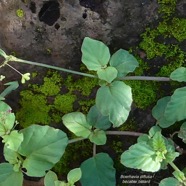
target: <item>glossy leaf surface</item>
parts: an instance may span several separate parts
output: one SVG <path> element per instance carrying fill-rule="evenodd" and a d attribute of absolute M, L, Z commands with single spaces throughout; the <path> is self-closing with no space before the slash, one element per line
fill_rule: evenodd
<path fill-rule="evenodd" d="M 178 180 L 172 177 L 168 177 L 170 178 L 166 178 L 162 180 L 161 181 L 159 185 L 160 186 L 180 186 L 180 184 Z"/>
<path fill-rule="evenodd" d="M 180 128 L 180 130 L 178 134 L 178 137 L 182 139 L 185 144 L 186 142 L 186 122 L 184 122 Z"/>
<path fill-rule="evenodd" d="M 166 128 L 170 126 L 175 123 L 175 121 L 171 121 L 167 120 L 165 116 L 165 112 L 167 105 L 169 102 L 171 98 L 172 97 L 168 96 L 166 97 L 165 97 L 159 100 L 158 101 L 157 103 L 152 110 L 152 114 L 155 119 L 157 120 L 157 124 L 163 128 Z"/>
<path fill-rule="evenodd" d="M 45 171 L 51 169 L 60 159 L 63 154 L 68 143 L 68 139 L 66 135 L 63 131 L 47 126 L 31 125 L 33 126 L 31 126 L 20 131 L 24 136 L 24 141 L 22 142 L 20 147 L 18 151 L 22 156 L 25 156 L 25 159 L 23 163 L 23 168 L 27 169 L 26 175 L 31 176 L 41 177 L 45 175 Z"/>
<path fill-rule="evenodd" d="M 97 129 L 95 129 L 90 135 L 89 137 L 90 141 L 96 144 L 97 145 L 104 145 L 105 144 L 107 139 L 105 131 Z"/>
<path fill-rule="evenodd" d="M 129 73 L 134 71 L 136 67 L 140 66 L 139 65 L 138 62 L 134 56 L 127 51 L 122 49 L 119 50 L 112 55 L 110 61 L 110 65 L 114 67 L 118 70 L 118 77 L 122 77 L 127 75 Z"/>
<path fill-rule="evenodd" d="M 100 69 L 97 71 L 98 77 L 99 79 L 104 80 L 109 83 L 110 83 L 117 77 L 118 71 L 117 72 L 116 68 L 112 67 L 106 67 L 108 68 Z"/>
<path fill-rule="evenodd" d="M 23 176 L 22 172 L 16 172 L 13 170 L 13 166 L 11 164 L 7 163 L 1 163 L 0 166 L 0 186 L 22 186 L 23 184 Z"/>
<path fill-rule="evenodd" d="M 98 89 L 96 97 L 96 105 L 99 110 L 103 116 L 109 116 L 109 120 L 112 122 L 114 127 L 117 127 L 124 123 L 127 119 L 131 108 L 132 100 L 132 95 L 131 88 L 127 85 L 124 83 L 120 81 L 114 81 L 108 86 L 103 86 Z"/>
<path fill-rule="evenodd" d="M 79 181 L 82 175 L 82 172 L 80 168 L 76 168 L 74 169 L 73 169 L 68 173 L 67 178 L 68 183 L 73 184 L 78 181 Z"/>
<path fill-rule="evenodd" d="M 77 136 L 86 138 L 90 135 L 91 131 L 91 127 L 92 128 L 88 123 L 86 119 L 86 116 L 80 112 L 71 112 L 73 113 L 65 114 L 62 118 L 63 122 L 66 127 Z"/>
<path fill-rule="evenodd" d="M 91 107 L 88 113 L 87 118 L 87 122 L 92 126 L 99 129 L 105 130 L 109 128 L 110 128 L 112 123 L 109 121 L 109 117 L 107 116 L 103 116 L 97 108 L 95 104 L 94 106 Z"/>
<path fill-rule="evenodd" d="M 182 67 L 178 68 L 174 71 L 171 73 L 170 78 L 173 80 L 180 82 L 186 82 L 186 68 L 185 67 Z"/>
<path fill-rule="evenodd" d="M 85 37 L 85 38 L 82 45 L 81 49 L 82 53 L 82 61 L 86 66 L 89 70 L 93 70 L 96 71 L 102 68 L 106 67 L 106 66 L 108 63 L 110 58 L 110 54 L 109 49 L 103 42 L 92 39 L 88 37 Z"/>
<path fill-rule="evenodd" d="M 112 186 L 116 185 L 115 176 L 115 169 L 113 166 L 113 160 L 110 158 L 108 154 L 104 153 L 98 153 L 100 154 L 96 154 L 94 157 L 90 158 L 82 163 L 80 169 L 81 167 L 82 173 L 82 177 L 80 181 L 83 186 L 85 185 L 86 186 Z"/>
<path fill-rule="evenodd" d="M 184 88 L 180 88 L 176 89 L 171 97 L 171 99 L 168 103 L 165 111 L 165 116 L 168 121 L 177 122 L 175 121 L 180 121 L 184 119 L 186 119 L 186 114 L 185 110 L 186 106 L 186 87 L 182 87 Z"/>

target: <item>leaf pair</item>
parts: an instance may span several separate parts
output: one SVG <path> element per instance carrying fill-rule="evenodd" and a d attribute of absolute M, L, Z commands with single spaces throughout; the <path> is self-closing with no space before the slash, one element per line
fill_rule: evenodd
<path fill-rule="evenodd" d="M 116 52 L 110 57 L 110 55 L 109 48 L 103 43 L 99 41 L 86 37 L 85 38 L 83 42 L 81 50 L 82 52 L 82 61 L 86 66 L 89 70 L 93 70 L 98 72 L 97 73 L 100 80 L 101 79 L 106 81 L 110 83 L 117 77 L 119 78 L 127 75 L 129 72 L 133 72 L 138 65 L 138 63 L 134 56 L 130 54 L 129 53 L 128 51 L 121 49 Z M 108 68 L 107 66 L 109 62 L 110 66 Z"/>
<path fill-rule="evenodd" d="M 102 116 L 100 112 L 98 110 L 96 106 L 92 106 L 90 110 L 87 116 L 87 118 L 83 113 L 79 112 L 75 112 L 67 114 L 62 117 L 63 122 L 66 127 L 78 137 L 89 138 L 90 141 L 98 145 L 102 145 L 106 143 L 106 134 L 104 130 L 109 128 L 111 125 L 110 120 L 109 122 L 108 117 Z"/>

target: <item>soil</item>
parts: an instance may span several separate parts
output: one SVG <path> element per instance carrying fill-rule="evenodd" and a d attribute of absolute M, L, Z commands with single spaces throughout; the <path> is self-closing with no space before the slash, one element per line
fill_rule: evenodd
<path fill-rule="evenodd" d="M 158 11 L 158 5 L 157 0 L 105 0 L 81 0 L 77 1 L 71 0 L 66 1 L 60 0 L 53 0 L 49 1 L 43 0 L 38 1 L 34 0 L 21 1 L 15 0 L 1 0 L 0 5 L 0 47 L 9 54 L 14 54 L 18 57 L 29 60 L 41 62 L 58 66 L 74 70 L 79 70 L 81 62 L 81 54 L 80 50 L 82 41 L 86 36 L 100 40 L 107 44 L 111 49 L 111 53 L 120 48 L 127 49 L 138 46 L 141 39 L 140 35 L 144 32 L 146 27 L 156 25 L 160 18 Z M 120 167 L 117 171 L 117 184 L 122 186 L 123 175 L 127 175 L 150 176 L 150 184 L 137 184 L 139 185 L 147 185 L 156 186 L 164 178 L 172 175 L 172 168 L 152 174 L 130 169 Z M 138 109 L 134 105 L 129 116 L 136 119 L 137 127 L 137 132 L 147 132 L 155 122 L 151 114 L 152 105 L 145 110 Z M 16 64 L 12 63 L 15 68 L 24 73 L 37 71 L 40 75 L 36 81 L 40 82 L 42 77 L 45 75 L 47 70 L 39 67 Z M 6 98 L 9 105 L 16 111 L 19 106 L 19 92 L 25 88 L 25 85 L 20 85 L 19 89 Z M 20 79 L 20 76 L 7 67 L 0 68 L 0 74 L 6 74 L 7 82 Z M 155 64 L 160 67 L 165 61 L 161 58 L 157 58 L 151 61 L 151 67 L 145 75 L 154 75 L 160 69 L 153 68 Z M 185 0 L 180 0 L 177 5 L 177 14 L 181 17 L 186 17 L 186 4 Z M 98 152 L 108 152 L 114 160 L 119 155 L 108 145 L 106 145 L 97 149 Z M 123 148 L 126 149 L 137 140 L 134 138 L 128 137 L 117 137 L 119 140 L 124 142 Z M 43 185 L 43 179 L 38 182 L 25 180 L 24 185 L 27 186 Z M 19 17 L 15 14 L 17 9 L 22 9 L 24 13 L 24 17 Z M 179 44 L 181 48 L 186 51 L 186 40 Z M 4 161 L 2 150 L 3 146 L 0 144 L 1 153 L 0 154 L 0 162 Z M 179 159 L 176 163 L 183 168 L 183 159 Z M 144 51 L 138 51 L 144 59 L 145 57 Z M 108 144 L 115 139 L 109 137 Z M 165 83 L 163 87 L 168 91 L 168 87 Z M 135 186 L 136 184 L 129 184 L 129 186 Z M 0 89 L 4 88 L 0 83 Z M 169 42 L 176 42 L 174 41 L 166 41 Z M 167 131 L 166 135 L 170 134 Z"/>

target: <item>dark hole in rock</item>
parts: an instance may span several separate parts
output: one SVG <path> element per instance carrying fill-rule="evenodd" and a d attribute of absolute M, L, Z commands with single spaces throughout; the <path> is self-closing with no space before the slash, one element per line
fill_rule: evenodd
<path fill-rule="evenodd" d="M 41 9 L 39 13 L 39 20 L 45 23 L 50 26 L 51 26 L 57 21 L 60 16 L 60 12 L 59 3 L 56 1 L 48 1 L 44 3 L 42 8 Z"/>
<path fill-rule="evenodd" d="M 30 5 L 30 9 L 32 13 L 36 13 L 36 6 L 35 2 L 32 2 L 31 0 Z"/>
<path fill-rule="evenodd" d="M 55 29 L 57 30 L 61 27 L 60 26 L 57 22 L 55 25 Z"/>
<path fill-rule="evenodd" d="M 104 2 L 104 0 L 79 0 L 81 6 L 86 7 L 84 8 L 89 8 L 93 11 L 95 11 L 96 8 Z"/>
<path fill-rule="evenodd" d="M 82 16 L 85 20 L 87 17 L 87 13 L 85 11 L 82 15 Z"/>

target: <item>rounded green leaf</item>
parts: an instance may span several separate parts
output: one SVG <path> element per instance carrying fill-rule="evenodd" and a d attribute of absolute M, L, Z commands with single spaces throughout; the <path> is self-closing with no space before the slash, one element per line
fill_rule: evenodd
<path fill-rule="evenodd" d="M 131 108 L 132 100 L 132 95 L 131 88 L 123 82 L 121 81 L 114 81 L 114 82 L 107 86 L 100 87 L 97 92 L 96 99 L 96 105 L 102 115 L 107 116 L 109 116 L 109 120 L 112 122 L 114 127 L 117 127 L 123 124 L 127 119 Z"/>
<path fill-rule="evenodd" d="M 92 126 L 99 129 L 105 130 L 111 127 L 111 122 L 109 121 L 109 117 L 107 116 L 103 116 L 97 108 L 95 104 L 94 106 L 91 107 L 87 115 L 87 122 Z"/>
<path fill-rule="evenodd" d="M 89 138 L 91 142 L 96 144 L 97 145 L 104 145 L 105 144 L 107 139 L 105 131 L 97 129 L 96 129 L 90 134 Z"/>
<path fill-rule="evenodd" d="M 186 142 L 186 122 L 184 122 L 180 128 L 180 130 L 178 134 L 178 137 L 182 139 L 185 144 Z"/>
<path fill-rule="evenodd" d="M 117 72 L 116 68 L 112 67 L 106 67 L 108 68 L 100 69 L 97 71 L 98 77 L 99 79 L 104 80 L 109 83 L 110 83 L 117 77 L 118 71 Z"/>
<path fill-rule="evenodd" d="M 126 76 L 129 72 L 133 72 L 135 69 L 135 68 L 139 66 L 138 62 L 134 56 L 127 51 L 122 49 L 120 49 L 111 56 L 110 63 L 111 66 L 116 68 L 118 71 L 118 77 L 121 77 Z"/>
<path fill-rule="evenodd" d="M 31 126 L 20 131 L 24 135 L 24 139 L 19 149 L 18 148 L 18 153 L 25 157 L 25 159 L 23 163 L 23 168 L 27 169 L 26 173 L 28 176 L 32 176 L 41 177 L 45 175 L 45 171 L 46 171 L 50 169 L 59 161 L 63 154 L 68 143 L 68 139 L 66 135 L 63 131 L 47 126 L 31 125 L 33 126 Z"/>
<path fill-rule="evenodd" d="M 8 146 L 6 147 L 12 150 L 17 151 L 19 147 L 23 140 L 23 134 L 18 132 L 17 130 L 13 130 L 9 135 L 4 135 L 3 138 L 2 142 L 5 143 L 5 146 Z"/>
<path fill-rule="evenodd" d="M 76 168 L 72 170 L 68 173 L 67 177 L 67 181 L 71 184 L 73 184 L 78 181 L 79 181 L 82 175 L 81 169 L 80 168 Z"/>
<path fill-rule="evenodd" d="M 186 82 L 186 68 L 185 67 L 182 67 L 178 68 L 174 71 L 171 73 L 170 78 L 173 80 L 180 82 Z"/>
<path fill-rule="evenodd" d="M 114 186 L 116 185 L 115 174 L 115 169 L 113 166 L 113 161 L 109 156 L 108 154 L 104 153 L 98 153 L 100 154 L 96 154 L 94 157 L 90 158 L 82 163 L 80 169 L 81 167 L 82 173 L 82 177 L 80 181 L 83 186 Z"/>
<path fill-rule="evenodd" d="M 106 67 L 106 66 L 108 63 L 110 58 L 110 54 L 109 49 L 103 42 L 92 39 L 88 37 L 85 37 L 85 38 L 82 45 L 81 49 L 82 53 L 82 61 L 86 66 L 89 70 L 93 70 L 96 71 L 102 68 Z"/>
<path fill-rule="evenodd" d="M 57 175 L 52 171 L 48 171 L 44 178 L 44 185 L 47 186 L 55 186 L 55 181 L 59 180 L 58 179 Z"/>
<path fill-rule="evenodd" d="M 91 127 L 92 128 L 88 123 L 86 119 L 86 116 L 80 112 L 71 112 L 73 113 L 65 114 L 62 118 L 63 122 L 66 127 L 77 136 L 86 138 L 90 135 L 91 131 Z"/>
<path fill-rule="evenodd" d="M 161 181 L 159 185 L 160 186 L 180 186 L 180 184 L 178 180 L 172 177 L 168 177 L 170 178 L 166 178 L 162 180 Z"/>
<path fill-rule="evenodd" d="M 10 132 L 11 129 L 13 128 L 15 120 L 15 116 L 14 113 L 11 112 L 11 110 L 12 110 L 10 106 L 2 101 L 0 101 L 0 136 L 2 136 Z"/>
<path fill-rule="evenodd" d="M 23 184 L 23 176 L 22 172 L 15 172 L 13 169 L 13 165 L 12 165 L 8 163 L 1 163 L 0 166 L 0 186 L 22 186 Z"/>
<path fill-rule="evenodd" d="M 186 110 L 185 112 L 186 106 L 186 87 L 182 87 L 184 88 L 180 88 L 176 89 L 171 97 L 171 100 L 169 101 L 165 110 L 165 114 L 164 114 L 166 119 L 169 121 L 173 122 L 180 121 L 184 119 L 186 119 Z"/>
<path fill-rule="evenodd" d="M 136 144 L 131 146 L 129 149 L 130 150 L 125 151 L 121 156 L 121 163 L 125 166 L 131 168 L 137 169 L 141 169 L 142 171 L 155 172 L 159 170 L 161 166 L 161 163 L 155 160 L 155 156 L 156 156 L 155 152 L 152 148 L 152 147 L 146 144 L 146 142 L 140 142 Z"/>
<path fill-rule="evenodd" d="M 157 124 L 163 128 L 166 128 L 170 126 L 175 123 L 175 121 L 171 121 L 167 120 L 167 118 L 165 116 L 165 112 L 167 105 L 169 102 L 171 98 L 172 97 L 169 96 L 165 97 L 159 100 L 158 101 L 157 103 L 152 110 L 152 114 L 155 119 L 157 120 Z"/>

